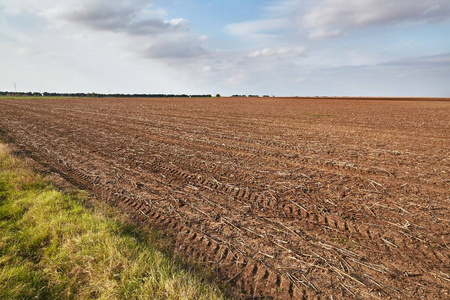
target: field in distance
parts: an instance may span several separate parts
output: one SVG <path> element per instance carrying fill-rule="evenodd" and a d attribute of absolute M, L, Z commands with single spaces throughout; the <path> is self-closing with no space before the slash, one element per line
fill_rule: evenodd
<path fill-rule="evenodd" d="M 180 253 L 186 253 L 214 267 L 221 281 L 233 283 L 245 296 L 270 296 L 295 299 L 333 296 L 337 298 L 448 298 L 450 293 L 450 118 L 450 101 L 446 99 L 356 99 L 246 98 L 170 99 L 71 98 L 15 99 L 2 98 L 0 102 L 0 128 L 30 155 L 111 204 L 121 207 L 141 221 L 164 229 L 171 234 Z"/>

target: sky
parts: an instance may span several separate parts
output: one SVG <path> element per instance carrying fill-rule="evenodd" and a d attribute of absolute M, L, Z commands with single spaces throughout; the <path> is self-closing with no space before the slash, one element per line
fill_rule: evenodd
<path fill-rule="evenodd" d="M 185 94 L 250 94 L 284 96 L 405 96 L 450 97 L 450 0 L 190 0 L 0 0 L 0 91 L 14 91 L 14 83 L 18 91 L 29 92 L 164 93 Z"/>

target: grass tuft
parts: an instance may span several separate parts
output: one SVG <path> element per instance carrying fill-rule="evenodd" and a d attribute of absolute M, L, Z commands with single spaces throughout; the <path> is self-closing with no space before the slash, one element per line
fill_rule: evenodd
<path fill-rule="evenodd" d="M 157 233 L 141 229 L 130 223 L 112 208 L 97 204 L 88 209 L 82 204 L 86 197 L 85 193 L 64 194 L 55 188 L 41 176 L 35 173 L 22 161 L 10 155 L 7 146 L 0 144 L 0 299 L 224 299 L 224 294 L 212 281 L 183 266 L 158 246 L 164 245 Z"/>

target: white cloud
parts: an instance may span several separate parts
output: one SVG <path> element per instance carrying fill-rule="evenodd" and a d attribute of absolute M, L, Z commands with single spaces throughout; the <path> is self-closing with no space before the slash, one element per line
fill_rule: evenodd
<path fill-rule="evenodd" d="M 308 36 L 309 39 L 320 40 L 337 37 L 343 35 L 343 30 L 349 28 L 361 28 L 370 26 L 385 25 L 391 25 L 408 22 L 412 23 L 435 22 L 440 22 L 450 19 L 450 0 L 320 0 L 316 1 L 300 0 L 279 0 L 265 7 L 267 17 L 261 20 L 255 21 L 253 25 L 262 24 L 269 26 L 272 19 L 282 24 L 288 24 L 287 29 L 293 29 L 298 30 L 300 34 L 309 31 Z M 249 24 L 243 23 L 244 29 L 234 28 L 235 32 L 240 30 L 247 34 Z M 270 28 L 262 28 L 266 31 Z"/>
<path fill-rule="evenodd" d="M 205 53 L 206 49 L 202 46 L 203 38 L 194 34 L 189 27 L 188 21 L 183 18 L 165 19 L 166 11 L 161 9 L 153 9 L 149 2 L 144 0 L 121 0 L 117 1 L 97 0 L 67 0 L 63 1 L 47 0 L 38 1 L 22 0 L 9 1 L 3 0 L 3 4 L 12 13 L 18 14 L 25 13 L 45 19 L 48 23 L 54 25 L 58 28 L 69 27 L 85 31 L 97 31 L 99 38 L 102 32 L 108 35 L 109 40 L 113 40 L 115 44 L 120 45 L 147 58 L 183 58 L 197 56 Z"/>
<path fill-rule="evenodd" d="M 346 26 L 361 27 L 379 24 L 387 24 L 398 23 L 407 21 L 414 22 L 432 21 L 436 22 L 450 18 L 450 1 L 446 0 L 349 0 L 324 0 L 309 12 L 306 15 L 304 19 L 306 26 L 313 28 L 327 26 Z"/>
<path fill-rule="evenodd" d="M 232 75 L 232 76 L 227 79 L 227 83 L 231 85 L 237 85 L 241 84 L 244 79 L 245 81 L 246 76 L 246 72 L 242 71 L 238 71 L 237 74 Z"/>
<path fill-rule="evenodd" d="M 249 53 L 248 56 L 249 58 L 266 57 L 291 57 L 301 55 L 305 52 L 306 48 L 304 47 L 297 47 L 293 48 L 285 47 L 280 47 L 282 48 L 275 49 L 269 48 L 265 48 L 260 50 L 256 50 Z"/>
<path fill-rule="evenodd" d="M 193 34 L 187 33 L 174 33 L 170 34 L 163 34 L 154 36 L 143 43 L 143 47 L 139 47 L 138 44 L 133 45 L 129 45 L 129 48 L 141 49 L 141 53 L 143 57 L 152 58 L 165 58 L 169 59 L 178 58 L 192 58 L 207 54 L 206 49 L 202 47 L 197 38 Z"/>
<path fill-rule="evenodd" d="M 450 53 L 442 53 L 444 54 L 421 57 L 419 57 L 411 58 L 387 63 L 384 65 L 391 65 L 416 66 L 426 66 L 430 67 L 439 66 L 443 66 L 450 67 Z"/>
<path fill-rule="evenodd" d="M 401 78 L 409 76 L 409 73 L 398 73 L 400 74 L 396 74 L 395 77 L 397 78 Z"/>
<path fill-rule="evenodd" d="M 248 36 L 255 35 L 261 33 L 272 32 L 289 28 L 291 26 L 289 20 L 283 19 L 262 19 L 264 20 L 259 20 L 228 24 L 225 29 L 231 34 L 237 36 Z"/>
<path fill-rule="evenodd" d="M 325 31 L 321 29 L 319 29 L 314 31 L 309 34 L 308 38 L 314 40 L 323 40 L 337 37 L 342 36 L 342 32 L 339 30 Z"/>
<path fill-rule="evenodd" d="M 166 23 L 168 23 L 173 26 L 186 26 L 188 22 L 186 22 L 188 21 L 182 18 L 177 18 L 175 19 L 170 20 Z"/>

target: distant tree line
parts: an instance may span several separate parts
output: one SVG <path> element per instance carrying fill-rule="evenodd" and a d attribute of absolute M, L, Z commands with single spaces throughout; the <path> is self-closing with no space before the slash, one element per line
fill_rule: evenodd
<path fill-rule="evenodd" d="M 40 97 L 89 97 L 102 98 L 106 97 L 125 98 L 195 98 L 212 97 L 212 94 L 198 95 L 176 94 L 110 94 L 88 93 L 68 93 L 32 92 L 16 92 L 0 91 L 0 96 L 17 96 Z M 232 95 L 232 97 L 271 97 L 268 95 L 237 95 Z M 214 97 L 222 97 L 219 93 Z"/>
<path fill-rule="evenodd" d="M 42 93 L 36 92 L 16 92 L 0 91 L 0 96 L 42 96 Z"/>
<path fill-rule="evenodd" d="M 41 97 L 91 97 L 102 98 L 106 97 L 129 98 L 185 98 L 189 97 L 191 98 L 212 97 L 212 94 L 200 95 L 174 94 L 110 94 L 88 93 L 56 93 L 42 92 L 44 93 L 36 92 L 16 92 L 0 91 L 0 96 L 18 96 Z"/>

